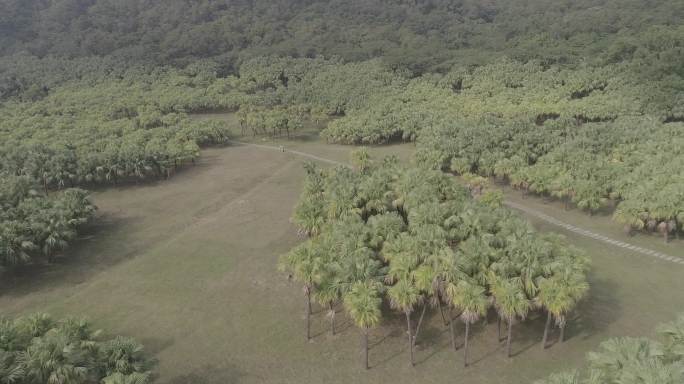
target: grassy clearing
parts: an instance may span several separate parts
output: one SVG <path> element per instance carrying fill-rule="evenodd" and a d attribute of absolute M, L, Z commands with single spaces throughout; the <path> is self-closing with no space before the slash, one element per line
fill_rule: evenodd
<path fill-rule="evenodd" d="M 160 383 L 254 383 L 349 382 L 442 383 L 448 380 L 484 383 L 526 383 L 552 372 L 581 364 L 585 353 L 607 337 L 621 335 L 651 335 L 654 324 L 669 320 L 684 306 L 684 293 L 681 289 L 682 266 L 635 254 L 567 232 L 568 240 L 592 256 L 591 292 L 567 330 L 568 341 L 542 352 L 539 344 L 544 326 L 541 318 L 516 327 L 513 345 L 514 359 L 505 359 L 503 346 L 497 343 L 493 317 L 489 327 L 475 326 L 472 342 L 472 367 L 463 369 L 460 356 L 449 350 L 448 329 L 442 326 L 438 315 L 430 318 L 418 343 L 417 367 L 409 368 L 402 317 L 396 317 L 371 333 L 371 371 L 361 372 L 358 331 L 345 317 L 339 322 L 341 333 L 331 340 L 323 312 L 314 315 L 312 344 L 304 341 L 304 298 L 300 287 L 276 271 L 277 257 L 299 241 L 288 219 L 303 182 L 302 159 L 287 153 L 237 146 L 205 151 L 198 165 L 165 182 L 95 192 L 100 219 L 89 235 L 75 246 L 63 263 L 37 271 L 39 278 L 19 275 L 1 282 L 0 311 L 8 315 L 45 310 L 58 316 L 73 314 L 89 316 L 99 327 L 140 339 L 159 360 L 158 370 Z M 660 239 L 647 237 L 621 238 L 613 223 L 602 217 L 591 218 L 576 211 L 564 212 L 561 206 L 527 198 L 526 202 L 568 222 L 626 241 L 681 257 L 681 241 L 664 245 Z M 317 142 L 305 133 L 284 146 L 346 162 L 350 148 Z M 411 144 L 372 148 L 375 156 L 394 152 L 405 160 L 412 150 Z M 531 220 L 539 230 L 559 230 L 544 223 Z"/>

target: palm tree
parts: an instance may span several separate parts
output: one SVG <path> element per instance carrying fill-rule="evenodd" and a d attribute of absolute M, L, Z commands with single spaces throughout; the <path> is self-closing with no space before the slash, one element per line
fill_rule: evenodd
<path fill-rule="evenodd" d="M 306 317 L 306 332 L 307 340 L 311 339 L 310 329 L 311 303 L 311 297 L 314 286 L 318 278 L 321 267 L 322 261 L 315 244 L 313 240 L 309 240 L 293 249 L 281 259 L 280 268 L 290 270 L 296 280 L 303 284 L 303 290 L 306 297 L 306 305 L 305 309 Z"/>
<path fill-rule="evenodd" d="M 29 262 L 31 259 L 30 252 L 37 248 L 32 239 L 21 226 L 18 222 L 9 222 L 0 224 L 0 265 L 7 266 L 17 265 Z"/>
<path fill-rule="evenodd" d="M 372 164 L 372 160 L 367 147 L 361 147 L 351 152 L 351 161 L 355 169 L 362 173 L 366 173 L 370 168 Z"/>
<path fill-rule="evenodd" d="M 343 301 L 346 309 L 357 326 L 362 329 L 362 342 L 363 360 L 365 369 L 369 369 L 368 354 L 368 337 L 369 329 L 375 327 L 380 322 L 381 316 L 380 305 L 382 300 L 379 296 L 377 284 L 373 282 L 356 282 L 345 296 Z"/>
<path fill-rule="evenodd" d="M 150 381 L 150 373 L 145 373 L 135 372 L 127 375 L 117 372 L 113 374 L 102 379 L 102 384 L 148 384 Z"/>
<path fill-rule="evenodd" d="M 658 333 L 665 341 L 664 345 L 670 359 L 674 361 L 683 361 L 684 359 L 684 335 L 684 314 L 680 314 L 675 321 L 664 324 L 657 329 Z"/>
<path fill-rule="evenodd" d="M 331 274 L 327 274 L 316 287 L 314 294 L 315 299 L 320 305 L 328 307 L 328 316 L 330 317 L 331 327 L 331 334 L 335 336 L 335 317 L 336 313 L 335 309 L 335 305 L 340 296 L 340 285 L 335 281 L 335 277 Z"/>
<path fill-rule="evenodd" d="M 100 343 L 99 353 L 100 369 L 102 376 L 109 376 L 118 373 L 128 375 L 147 371 L 150 367 L 149 361 L 145 360 L 143 345 L 131 338 L 118 336 L 113 339 Z"/>
<path fill-rule="evenodd" d="M 54 261 L 54 252 L 60 250 L 64 250 L 68 245 L 69 240 L 75 237 L 75 232 L 60 221 L 51 219 L 49 223 L 46 223 L 43 229 L 44 235 L 43 248 L 43 252 L 50 264 Z"/>
<path fill-rule="evenodd" d="M 564 342 L 564 332 L 566 324 L 566 315 L 586 293 L 588 289 L 588 285 L 583 274 L 571 267 L 567 266 L 556 274 L 548 278 L 541 278 L 539 285 L 539 290 L 536 300 L 538 305 L 546 309 L 547 313 L 547 318 L 542 343 L 542 349 L 546 348 L 549 329 L 552 318 L 556 320 L 556 324 L 561 328 L 560 341 Z"/>
<path fill-rule="evenodd" d="M 41 338 L 35 338 L 27 349 L 25 356 L 25 367 L 27 377 L 34 382 L 62 384 L 81 383 L 85 383 L 88 375 L 88 359 L 79 348 L 73 348 L 72 343 L 69 337 L 56 329 L 52 329 Z"/>
<path fill-rule="evenodd" d="M 422 297 L 419 291 L 413 283 L 409 279 L 405 278 L 397 281 L 398 282 L 387 291 L 390 299 L 390 305 L 395 309 L 402 311 L 406 315 L 408 339 L 410 351 L 410 361 L 411 365 L 414 365 L 414 353 L 413 348 L 414 344 L 414 340 L 412 332 L 411 318 L 411 314 L 416 305 L 417 305 L 422 301 Z"/>
<path fill-rule="evenodd" d="M 506 346 L 507 356 L 511 357 L 511 343 L 512 325 L 513 321 L 516 317 L 525 318 L 530 308 L 530 303 L 522 289 L 522 285 L 519 279 L 512 279 L 496 278 L 492 284 L 490 289 L 493 295 L 495 307 L 499 315 L 499 319 L 504 318 L 508 322 L 507 342 Z"/>
<path fill-rule="evenodd" d="M 578 371 L 572 371 L 570 372 L 566 372 L 557 374 L 553 374 L 546 379 L 537 382 L 534 384 L 581 384 L 581 377 Z"/>
<path fill-rule="evenodd" d="M 0 349 L 0 383 L 7 384 L 19 383 L 25 376 L 24 368 L 22 362 L 23 354 L 10 352 Z"/>
<path fill-rule="evenodd" d="M 470 325 L 478 320 L 482 316 L 486 314 L 488 305 L 488 301 L 485 288 L 475 283 L 462 280 L 456 284 L 450 283 L 447 288 L 447 293 L 452 305 L 462 311 L 460 316 L 466 326 L 464 350 L 464 366 L 468 367 L 469 337 L 469 333 Z"/>
<path fill-rule="evenodd" d="M 592 376 L 596 377 L 595 383 L 632 383 L 636 382 L 645 383 L 674 383 L 682 381 L 657 380 L 637 380 L 636 374 L 648 374 L 649 368 L 657 368 L 662 373 L 666 373 L 662 365 L 663 355 L 662 346 L 658 343 L 646 338 L 615 338 L 602 342 L 597 352 L 590 352 L 587 356 Z M 679 370 L 681 376 L 681 366 Z"/>

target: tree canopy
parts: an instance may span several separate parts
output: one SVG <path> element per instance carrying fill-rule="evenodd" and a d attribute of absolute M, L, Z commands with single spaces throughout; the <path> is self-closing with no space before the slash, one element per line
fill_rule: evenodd
<path fill-rule="evenodd" d="M 145 384 L 151 381 L 151 362 L 144 352 L 142 345 L 133 339 L 119 336 L 107 339 L 86 320 L 73 318 L 57 320 L 46 314 L 35 314 L 29 316 L 12 319 L 0 319 L 0 382 L 21 384 L 40 383 L 67 383 L 80 384 L 91 383 L 122 384 L 126 383 Z"/>
<path fill-rule="evenodd" d="M 380 305 L 383 301 L 406 318 L 412 365 L 413 349 L 427 308 L 438 308 L 445 316 L 445 309 L 457 311 L 466 326 L 466 341 L 470 324 L 486 314 L 492 302 L 501 317 L 509 323 L 509 356 L 510 352 L 510 327 L 515 319 L 524 319 L 530 309 L 542 309 L 560 327 L 564 329 L 567 315 L 587 291 L 586 273 L 589 261 L 577 250 L 564 244 L 558 236 L 536 234 L 525 221 L 504 208 L 473 199 L 454 179 L 437 170 L 401 167 L 392 156 L 376 163 L 361 150 L 353 155 L 355 170 L 339 167 L 324 171 L 309 163 L 304 190 L 294 212 L 293 221 L 308 238 L 282 258 L 281 266 L 303 285 L 307 300 L 307 325 L 309 320 L 312 297 L 332 311 L 341 302 L 367 338 L 368 329 L 378 324 L 386 314 Z M 413 315 L 420 313 L 416 323 Z M 448 314 L 450 324 L 454 315 Z"/>
<path fill-rule="evenodd" d="M 587 357 L 588 365 L 581 370 L 554 374 L 544 380 L 537 381 L 536 384 L 590 384 L 645 383 L 671 384 L 680 383 L 684 380 L 684 315 L 680 315 L 676 320 L 659 326 L 657 330 L 659 341 L 644 337 L 626 337 L 610 339 L 601 343 L 598 351 L 589 353 Z"/>

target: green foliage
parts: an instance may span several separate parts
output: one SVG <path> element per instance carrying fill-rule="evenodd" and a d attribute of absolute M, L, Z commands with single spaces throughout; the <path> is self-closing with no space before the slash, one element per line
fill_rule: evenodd
<path fill-rule="evenodd" d="M 607 0 L 596 6 L 585 2 L 453 1 L 316 1 L 188 2 L 89 1 L 43 2 L 4 1 L 0 21 L 4 51 L 0 61 L 0 123 L 0 172 L 31 176 L 49 188 L 167 177 L 179 166 L 198 157 L 198 146 L 225 143 L 229 135 L 223 124 L 188 119 L 187 112 L 239 109 L 240 124 L 254 134 L 290 135 L 308 119 L 329 123 L 322 135 L 329 141 L 358 145 L 417 140 L 417 161 L 422 167 L 503 178 L 531 192 L 553 196 L 591 212 L 619 203 L 614 218 L 630 229 L 657 228 L 668 234 L 682 228 L 681 121 L 684 117 L 683 27 L 679 23 L 684 7 L 672 0 L 647 4 Z"/>
<path fill-rule="evenodd" d="M 684 334 L 684 316 L 680 315 L 674 322 L 660 326 L 658 330 L 661 342 L 645 338 L 614 338 L 601 343 L 599 351 L 589 353 L 587 359 L 589 364 L 584 373 L 576 372 L 552 375 L 547 379 L 536 382 L 540 384 L 596 384 L 628 384 L 647 383 L 670 384 L 681 383 L 684 377 L 684 338 L 680 337 Z"/>
<path fill-rule="evenodd" d="M 178 71 L 160 70 L 156 73 L 140 74 L 132 70 L 119 79 L 111 78 L 98 79 L 93 85 L 84 80 L 62 88 L 39 101 L 30 103 L 8 102 L 0 110 L 0 170 L 10 174 L 30 176 L 48 188 L 104 183 L 169 176 L 178 166 L 199 156 L 198 146 L 224 143 L 229 137 L 226 126 L 215 122 L 192 120 L 185 115 L 184 110 L 204 110 L 222 108 L 234 108 L 238 105 L 233 97 L 216 88 L 217 79 L 212 83 L 202 74 L 190 76 Z"/>
<path fill-rule="evenodd" d="M 677 55 L 677 35 L 670 26 L 679 25 L 684 13 L 684 7 L 677 1 L 638 2 L 619 0 L 607 0 L 599 2 L 570 2 L 559 0 L 526 2 L 501 0 L 479 1 L 420 0 L 414 1 L 358 0 L 323 0 L 319 1 L 267 0 L 219 2 L 206 0 L 190 2 L 179 0 L 141 2 L 134 0 L 109 0 L 48 2 L 37 0 L 5 0 L 0 9 L 0 41 L 3 53 L 26 51 L 38 56 L 99 56 L 112 55 L 138 61 L 187 63 L 199 58 L 218 57 L 225 61 L 221 69 L 230 70 L 245 60 L 265 53 L 301 57 L 337 55 L 348 61 L 359 61 L 381 56 L 391 67 L 409 68 L 413 73 L 448 69 L 454 63 L 469 65 L 480 64 L 503 54 L 525 61 L 536 59 L 546 63 L 575 63 L 587 59 L 598 62 L 614 62 L 646 57 L 655 52 L 663 52 L 662 59 Z M 649 71 L 668 70 L 673 60 L 653 60 L 658 64 Z"/>
<path fill-rule="evenodd" d="M 39 192 L 40 188 L 27 176 L 7 176 L 0 173 L 0 234 L 0 266 L 14 266 L 31 262 L 37 256 L 44 256 L 50 262 L 55 253 L 66 248 L 76 237 L 78 229 L 92 218 L 96 208 L 90 201 L 87 191 L 72 188 L 50 195 Z"/>
<path fill-rule="evenodd" d="M 358 164 L 354 169 L 340 167 L 324 170 L 308 163 L 304 190 L 295 209 L 293 221 L 308 238 L 281 258 L 281 268 L 286 270 L 323 304 L 331 308 L 341 301 L 360 327 L 369 328 L 381 321 L 380 306 L 383 300 L 392 308 L 405 313 L 412 335 L 411 314 L 430 305 L 443 304 L 460 310 L 462 319 L 469 324 L 485 314 L 493 299 L 501 315 L 510 321 L 513 317 L 524 318 L 535 303 L 554 315 L 559 326 L 565 326 L 565 316 L 586 292 L 587 260 L 574 249 L 566 246 L 556 237 L 536 235 L 526 222 L 499 205 L 482 203 L 471 199 L 467 191 L 452 177 L 440 171 L 400 167 L 393 158 L 373 162 L 364 150 L 352 153 Z M 309 223 L 316 223 L 314 231 Z"/>
<path fill-rule="evenodd" d="M 92 383 L 101 382 L 113 384 L 144 384 L 150 382 L 151 361 L 144 354 L 142 345 L 130 338 L 117 337 L 113 339 L 103 339 L 100 335 L 100 331 L 93 330 L 88 321 L 75 319 L 54 320 L 49 315 L 37 314 L 12 320 L 0 319 L 0 382 L 21 384 L 38 383 Z"/>

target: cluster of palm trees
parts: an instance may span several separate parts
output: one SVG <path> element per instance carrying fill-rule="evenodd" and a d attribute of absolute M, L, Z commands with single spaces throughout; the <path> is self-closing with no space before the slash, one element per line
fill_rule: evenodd
<path fill-rule="evenodd" d="M 678 384 L 684 382 L 684 315 L 680 315 L 676 320 L 662 325 L 658 327 L 659 341 L 643 337 L 639 338 L 626 337 L 610 339 L 600 344 L 599 351 L 589 353 L 587 358 L 588 362 L 586 369 L 554 374 L 548 378 L 537 382 L 537 384 L 616 384 L 631 383 Z"/>
<path fill-rule="evenodd" d="M 244 136 L 246 128 L 250 130 L 253 136 L 261 135 L 282 136 L 284 131 L 289 139 L 291 132 L 295 132 L 303 126 L 304 116 L 306 112 L 304 108 L 300 106 L 287 108 L 283 107 L 268 108 L 259 106 L 249 105 L 243 105 L 237 113 L 241 129 L 241 132 Z"/>
<path fill-rule="evenodd" d="M 400 167 L 392 156 L 375 164 L 363 149 L 353 153 L 354 169 L 338 168 L 322 170 L 309 163 L 304 190 L 294 212 L 293 221 L 307 239 L 281 258 L 281 267 L 303 285 L 306 298 L 306 335 L 310 337 L 310 320 L 312 299 L 329 310 L 331 332 L 335 333 L 335 314 L 340 304 L 362 331 L 363 343 L 367 347 L 368 332 L 393 310 L 405 317 L 410 363 L 414 364 L 414 348 L 427 312 L 438 311 L 450 329 L 452 345 L 456 346 L 455 324 L 458 317 L 465 325 L 464 365 L 468 365 L 470 326 L 493 309 L 499 317 L 499 338 L 503 321 L 508 325 L 506 354 L 511 355 L 512 326 L 515 322 L 525 319 L 532 312 L 547 312 L 542 346 L 546 347 L 550 326 L 554 324 L 560 327 L 562 339 L 568 314 L 588 290 L 586 279 L 587 260 L 573 248 L 565 246 L 558 237 L 536 235 L 526 222 L 501 207 L 472 200 L 466 190 L 440 171 Z M 364 346 L 364 366 L 368 368 L 368 351 Z"/>
<path fill-rule="evenodd" d="M 96 208 L 90 201 L 86 191 L 79 189 L 70 189 L 48 196 L 38 191 L 42 189 L 26 176 L 0 176 L 0 266 L 14 266 L 31 262 L 37 256 L 42 256 L 51 263 L 56 253 L 66 248 L 76 237 L 78 229 L 92 217 Z"/>
<path fill-rule="evenodd" d="M 151 380 L 151 361 L 145 356 L 142 345 L 133 339 L 119 336 L 111 339 L 103 339 L 100 335 L 101 331 L 95 330 L 86 320 L 70 319 L 56 320 L 46 314 L 37 314 L 12 320 L 0 319 L 0 382 L 10 384 L 52 383 L 57 384 L 80 384 L 93 383 L 116 384 L 148 384 Z"/>
<path fill-rule="evenodd" d="M 540 127 L 532 123 L 514 123 L 508 122 L 456 124 L 429 127 L 421 132 L 417 157 L 430 166 L 451 171 L 463 175 L 476 174 L 487 177 L 496 177 L 522 191 L 523 195 L 530 193 L 563 201 L 567 209 L 572 205 L 591 213 L 604 209 L 614 209 L 613 219 L 624 227 L 629 234 L 636 231 L 657 232 L 668 242 L 670 236 L 682 233 L 684 220 L 683 157 L 678 155 L 684 142 L 683 131 L 670 124 L 662 124 L 650 118 L 625 117 L 612 122 L 578 124 L 571 120 L 558 120 Z"/>
<path fill-rule="evenodd" d="M 200 154 L 200 145 L 224 143 L 229 139 L 226 126 L 215 122 L 194 122 L 190 124 L 181 123 L 182 128 L 169 130 L 166 126 L 142 130 L 119 137 L 98 137 L 93 139 L 44 142 L 27 139 L 17 143 L 7 142 L 0 157 L 3 161 L 0 167 L 0 172 L 12 175 L 27 175 L 39 182 L 47 194 L 50 190 L 78 186 L 98 184 L 116 184 L 122 182 L 164 178 L 168 178 L 180 167 L 197 159 Z"/>

